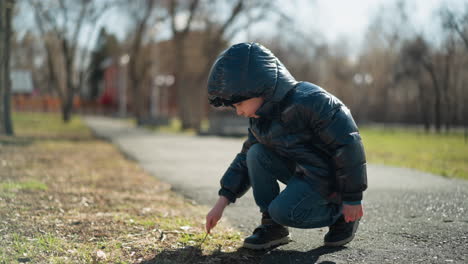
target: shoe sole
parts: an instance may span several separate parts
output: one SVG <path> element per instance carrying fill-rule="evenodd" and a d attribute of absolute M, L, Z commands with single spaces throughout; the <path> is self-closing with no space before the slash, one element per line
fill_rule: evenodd
<path fill-rule="evenodd" d="M 354 239 L 354 235 L 352 235 L 352 236 L 340 241 L 332 242 L 325 242 L 324 245 L 327 246 L 335 247 L 342 246 L 350 242 Z"/>
<path fill-rule="evenodd" d="M 355 235 L 355 233 L 359 225 L 359 222 L 356 223 L 353 228 L 352 235 L 349 237 L 345 239 L 339 241 L 333 242 L 324 242 L 324 245 L 327 246 L 335 247 L 342 246 L 350 242 L 354 239 Z"/>
<path fill-rule="evenodd" d="M 243 245 L 244 248 L 256 250 L 261 250 L 268 249 L 272 247 L 282 245 L 287 244 L 290 242 L 291 242 L 290 236 L 287 236 L 280 239 L 274 240 L 264 244 L 253 244 L 244 242 Z"/>

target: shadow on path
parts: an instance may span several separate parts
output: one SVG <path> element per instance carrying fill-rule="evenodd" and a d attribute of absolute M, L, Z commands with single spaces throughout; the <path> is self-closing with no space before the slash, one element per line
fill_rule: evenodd
<path fill-rule="evenodd" d="M 155 256 L 153 259 L 146 260 L 140 263 L 143 264 L 159 264 L 163 263 L 167 264 L 172 263 L 182 264 L 189 263 L 221 263 L 225 264 L 244 263 L 263 263 L 268 264 L 279 263 L 296 263 L 311 264 L 315 263 L 326 264 L 336 263 L 329 261 L 317 262 L 322 255 L 330 254 L 336 252 L 346 249 L 346 247 L 330 247 L 322 246 L 306 252 L 302 252 L 293 250 L 275 250 L 273 249 L 261 251 L 254 251 L 242 248 L 241 248 L 234 252 L 226 252 L 216 251 L 210 255 L 203 255 L 200 247 L 190 247 L 172 250 L 165 250 Z"/>

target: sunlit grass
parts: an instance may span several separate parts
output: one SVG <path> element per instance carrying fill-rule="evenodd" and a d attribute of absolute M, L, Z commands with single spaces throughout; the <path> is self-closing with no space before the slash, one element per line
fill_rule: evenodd
<path fill-rule="evenodd" d="M 7 191 L 28 190 L 47 190 L 47 185 L 43 183 L 36 181 L 32 180 L 32 181 L 19 182 L 15 182 L 9 181 L 0 183 L 0 191 Z"/>
<path fill-rule="evenodd" d="M 370 163 L 374 163 L 391 165 L 412 168 L 445 176 L 468 179 L 468 143 L 465 139 L 463 133 L 438 134 L 432 133 L 426 134 L 425 132 L 411 129 L 395 128 L 388 129 L 368 127 L 364 127 L 360 129 L 365 147 L 367 158 Z"/>
<path fill-rule="evenodd" d="M 76 116 L 72 116 L 71 120 L 67 123 L 64 123 L 60 113 L 45 113 L 23 112 L 13 112 L 13 124 L 16 136 L 46 136 L 51 137 L 59 135 L 64 136 L 89 135 L 90 131 L 83 123 L 80 118 Z"/>

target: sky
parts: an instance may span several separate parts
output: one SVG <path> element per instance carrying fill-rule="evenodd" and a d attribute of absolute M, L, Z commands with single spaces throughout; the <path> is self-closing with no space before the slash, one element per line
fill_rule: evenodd
<path fill-rule="evenodd" d="M 298 20 L 306 24 L 310 24 L 320 30 L 325 36 L 328 41 L 333 42 L 341 37 L 354 38 L 355 36 L 359 39 L 365 32 L 374 15 L 378 12 L 381 12 L 381 8 L 392 3 L 397 2 L 392 0 L 318 0 L 316 2 L 304 0 L 297 0 L 295 11 L 298 15 Z M 418 24 L 422 24 L 427 23 L 430 18 L 433 11 L 439 6 L 442 1 L 438 0 L 411 0 L 406 2 L 412 10 L 412 18 Z"/>
<path fill-rule="evenodd" d="M 294 21 L 298 29 L 305 33 L 314 32 L 318 33 L 317 37 L 328 43 L 334 43 L 342 39 L 346 39 L 352 51 L 358 52 L 367 30 L 375 15 L 384 13 L 390 6 L 395 4 L 398 0 L 291 0 L 280 0 L 279 5 L 286 13 L 293 14 Z M 468 2 L 468 0 L 406 0 L 405 2 L 410 14 L 409 18 L 412 25 L 416 29 L 429 35 L 436 34 L 436 12 L 442 4 L 451 8 L 463 9 Z M 268 31 L 269 26 L 265 24 L 257 27 L 257 32 L 263 32 Z M 245 40 L 245 33 L 244 36 L 238 35 L 234 42 L 239 42 Z"/>

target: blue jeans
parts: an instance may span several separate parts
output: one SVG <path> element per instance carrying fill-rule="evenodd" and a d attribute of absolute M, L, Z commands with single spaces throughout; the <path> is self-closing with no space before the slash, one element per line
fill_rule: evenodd
<path fill-rule="evenodd" d="M 261 144 L 253 144 L 247 153 L 247 164 L 249 176 L 256 204 L 260 207 L 261 212 L 268 212 L 273 220 L 281 225 L 299 228 L 318 228 L 332 225 L 338 219 L 341 214 L 341 206 L 328 201 L 318 193 L 316 184 L 311 180 L 294 174 L 294 166 L 288 161 L 273 152 Z M 288 185 L 280 194 L 278 180 Z"/>

